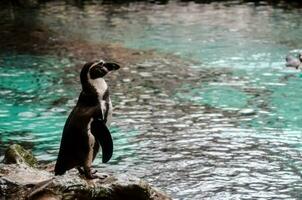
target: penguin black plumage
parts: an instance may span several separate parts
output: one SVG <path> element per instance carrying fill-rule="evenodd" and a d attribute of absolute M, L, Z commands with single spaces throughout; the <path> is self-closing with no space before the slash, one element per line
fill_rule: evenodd
<path fill-rule="evenodd" d="M 68 170 L 76 167 L 80 173 L 85 175 L 87 179 L 97 178 L 91 170 L 91 165 L 101 145 L 102 151 L 102 161 L 105 163 L 109 161 L 112 155 L 113 149 L 113 142 L 108 127 L 112 114 L 112 106 L 109 94 L 109 89 L 103 77 L 110 71 L 120 69 L 119 65 L 112 63 L 107 63 L 101 60 L 101 61 L 90 62 L 85 64 L 81 71 L 80 76 L 82 88 L 78 101 L 69 116 L 65 124 L 62 136 L 60 148 L 55 168 L 55 175 L 62 175 Z"/>

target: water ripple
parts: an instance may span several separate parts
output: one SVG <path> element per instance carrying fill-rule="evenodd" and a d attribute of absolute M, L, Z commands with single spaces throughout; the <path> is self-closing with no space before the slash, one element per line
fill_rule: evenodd
<path fill-rule="evenodd" d="M 301 124 L 300 108 L 302 96 L 300 76 L 283 69 L 283 56 L 291 49 L 295 48 L 294 53 L 299 51 L 297 44 L 301 41 L 299 23 L 299 10 L 291 13 L 265 5 L 255 6 L 233 2 L 231 7 L 222 3 L 204 4 L 173 2 L 164 5 L 134 3 L 127 6 L 111 5 L 98 6 L 94 3 L 82 5 L 85 9 L 63 3 L 51 2 L 46 4 L 36 13 L 36 17 L 53 31 L 58 31 L 62 37 L 81 38 L 94 42 L 103 41 L 117 41 L 127 46 L 138 48 L 154 48 L 158 50 L 194 59 L 201 62 L 182 61 L 177 57 L 170 55 L 157 55 L 153 58 L 147 57 L 137 63 L 122 67 L 118 72 L 110 75 L 109 81 L 112 91 L 112 100 L 115 107 L 114 120 L 111 129 L 115 148 L 113 158 L 108 165 L 102 164 L 99 156 L 94 164 L 100 171 L 105 170 L 122 173 L 129 173 L 143 178 L 166 191 L 176 199 L 301 199 Z M 10 143 L 17 142 L 34 151 L 40 160 L 54 161 L 58 152 L 60 136 L 67 116 L 74 104 L 80 89 L 77 70 L 71 60 L 50 56 L 18 55 L 6 54 L 0 57 L 0 104 L 0 116 L 1 152 Z M 285 35 L 291 35 L 290 39 L 284 40 Z"/>

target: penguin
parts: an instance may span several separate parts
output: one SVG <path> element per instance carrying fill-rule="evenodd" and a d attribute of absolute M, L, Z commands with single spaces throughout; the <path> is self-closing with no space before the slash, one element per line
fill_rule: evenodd
<path fill-rule="evenodd" d="M 82 89 L 77 102 L 66 121 L 62 135 L 60 147 L 55 167 L 55 175 L 63 175 L 68 170 L 75 168 L 88 179 L 92 179 L 97 178 L 96 171 L 91 169 L 91 165 L 97 154 L 101 145 L 102 151 L 102 162 L 105 163 L 109 161 L 113 152 L 113 144 L 111 135 L 108 127 L 110 123 L 112 115 L 112 105 L 109 93 L 109 88 L 104 78 L 109 72 L 120 69 L 119 64 L 101 61 L 88 62 L 84 65 L 80 73 L 80 78 Z"/>
<path fill-rule="evenodd" d="M 288 55 L 286 58 L 286 67 L 290 67 L 298 69 L 300 68 L 302 61 L 302 53 L 299 53 L 298 56 L 298 58 L 292 57 L 294 56 Z"/>

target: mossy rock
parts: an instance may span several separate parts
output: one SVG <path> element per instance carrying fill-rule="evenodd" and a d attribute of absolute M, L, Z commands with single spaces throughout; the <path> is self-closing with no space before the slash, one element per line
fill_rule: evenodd
<path fill-rule="evenodd" d="M 30 151 L 26 150 L 21 146 L 17 144 L 14 144 L 9 146 L 5 153 L 5 156 L 3 162 L 6 164 L 25 164 L 32 167 L 36 167 L 38 163 L 37 159 L 36 159 Z"/>

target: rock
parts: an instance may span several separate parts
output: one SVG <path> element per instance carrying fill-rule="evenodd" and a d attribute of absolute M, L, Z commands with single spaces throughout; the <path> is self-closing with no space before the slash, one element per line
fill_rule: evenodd
<path fill-rule="evenodd" d="M 39 5 L 38 0 L 9 0 L 11 1 L 13 5 L 18 6 L 29 8 L 33 8 L 38 6 Z"/>
<path fill-rule="evenodd" d="M 23 199 L 42 200 L 79 199 L 84 200 L 96 199 L 103 200 L 170 200 L 171 198 L 157 189 L 151 186 L 146 182 L 138 178 L 126 175 L 115 175 L 103 173 L 96 173 L 100 178 L 88 180 L 78 174 L 77 170 L 74 169 L 69 171 L 63 176 L 54 176 L 52 172 L 45 171 L 41 165 L 39 169 L 34 167 L 25 162 L 21 162 L 17 161 L 16 164 L 0 164 L 0 196 L 7 200 L 19 200 Z M 19 145 L 13 147 L 15 148 L 10 147 L 7 151 L 11 151 L 11 149 L 20 149 Z M 25 159 L 17 155 L 16 160 Z M 20 154 L 18 150 L 15 154 L 15 150 L 13 151 L 13 155 Z M 21 155 L 25 155 L 22 152 Z"/>
<path fill-rule="evenodd" d="M 80 199 L 121 200 L 167 200 L 171 199 L 166 195 L 142 180 L 131 176 L 121 175 L 99 174 L 99 176 L 106 177 L 92 180 L 88 180 L 83 177 L 79 176 L 76 170 L 72 170 L 65 175 L 61 176 L 53 176 L 53 174 L 44 170 L 38 169 L 22 164 L 12 164 L 8 165 L 4 164 L 0 164 L 0 195 L 8 199 L 17 200 L 26 199 Z"/>
<path fill-rule="evenodd" d="M 37 159 L 33 156 L 31 152 L 26 150 L 21 146 L 17 144 L 14 144 L 9 146 L 5 153 L 5 156 L 3 162 L 6 164 L 22 164 L 22 163 L 33 167 L 36 166 L 37 166 Z"/>

